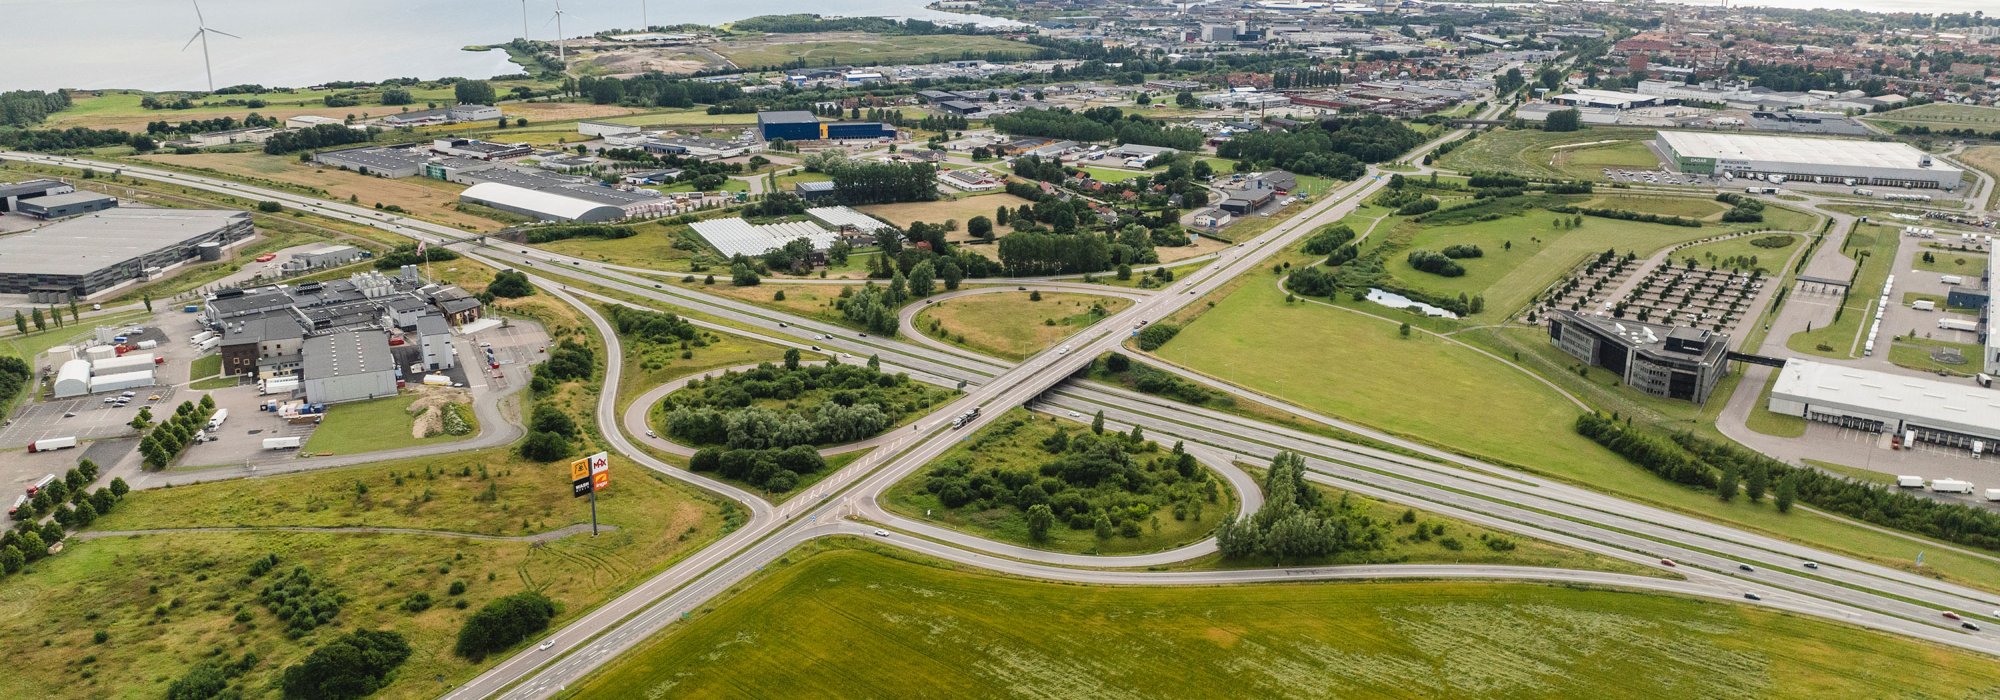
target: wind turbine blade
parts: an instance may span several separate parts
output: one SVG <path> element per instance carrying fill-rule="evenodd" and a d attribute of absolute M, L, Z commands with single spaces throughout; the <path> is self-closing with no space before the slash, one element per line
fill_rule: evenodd
<path fill-rule="evenodd" d="M 205 27 L 205 20 L 199 6 L 198 0 L 191 0 L 198 17 L 198 21 L 200 22 L 201 26 Z"/>
<path fill-rule="evenodd" d="M 205 31 L 234 38 L 242 39 L 243 37 L 219 30 L 209 29 L 205 29 Z"/>
<path fill-rule="evenodd" d="M 555 14 L 557 15 L 551 15 L 549 19 L 545 23 L 545 28 L 555 22 L 557 17 L 560 13 Z"/>
<path fill-rule="evenodd" d="M 183 47 L 183 51 L 187 50 L 192 44 L 203 36 L 203 30 L 198 29 L 187 43 Z"/>

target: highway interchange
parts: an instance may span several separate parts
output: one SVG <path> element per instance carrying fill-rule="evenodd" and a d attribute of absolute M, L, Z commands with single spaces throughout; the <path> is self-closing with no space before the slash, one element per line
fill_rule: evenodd
<path fill-rule="evenodd" d="M 1257 239 L 1219 253 L 1211 264 L 1149 295 L 1063 342 L 1068 351 L 1049 350 L 1014 365 L 929 341 L 908 327 L 913 310 L 903 316 L 905 335 L 927 345 L 859 335 L 849 329 L 666 283 L 632 268 L 561 256 L 534 249 L 466 245 L 463 231 L 339 202 L 153 168 L 24 153 L 4 153 L 4 159 L 95 169 L 257 200 L 358 223 L 456 250 L 484 264 L 533 271 L 537 287 L 576 306 L 606 340 L 607 387 L 620 382 L 622 350 L 615 330 L 589 303 L 623 303 L 682 313 L 706 328 L 802 349 L 880 357 L 883 363 L 941 382 L 965 382 L 966 393 L 914 425 L 868 441 L 874 450 L 778 506 L 756 494 L 664 463 L 639 447 L 644 418 L 618 414 L 615 392 L 600 392 L 598 416 L 602 432 L 623 458 L 743 504 L 750 514 L 744 526 L 553 633 L 550 648 L 521 650 L 447 695 L 451 698 L 547 698 L 744 580 L 805 541 L 829 535 L 872 536 L 879 526 L 893 532 L 877 540 L 946 560 L 1017 575 L 1088 583 L 1182 585 L 1349 578 L 1466 578 L 1579 583 L 1740 601 L 1746 591 L 1761 594 L 1758 604 L 2000 655 L 2000 639 L 1964 632 L 1938 614 L 1942 609 L 1980 615 L 2000 609 L 1999 596 L 1627 501 L 1429 448 L 1168 367 L 1208 386 L 1425 456 L 1416 458 L 1070 378 L 1097 356 L 1115 350 L 1143 322 L 1157 322 L 1214 292 L 1323 225 L 1337 221 L 1386 184 L 1378 174 L 1335 190 Z M 1505 566 L 1408 565 L 1171 572 L 1112 570 L 1172 564 L 1213 551 L 1212 540 L 1168 552 L 1119 557 L 1056 554 L 998 543 L 888 513 L 875 500 L 887 489 L 1016 405 L 1061 415 L 1103 413 L 1113 427 L 1141 426 L 1156 440 L 1181 442 L 1244 495 L 1244 510 L 1255 509 L 1256 488 L 1231 462 L 1262 463 L 1282 449 L 1306 455 L 1316 481 L 1492 527 L 1662 569 L 1661 559 L 1672 559 L 1679 579 Z M 968 282 L 1059 288 L 1082 285 L 1046 280 L 976 280 Z M 971 424 L 953 431 L 947 420 L 975 406 L 983 410 Z M 1427 144 L 1417 154 L 1461 135 L 1459 131 Z"/>

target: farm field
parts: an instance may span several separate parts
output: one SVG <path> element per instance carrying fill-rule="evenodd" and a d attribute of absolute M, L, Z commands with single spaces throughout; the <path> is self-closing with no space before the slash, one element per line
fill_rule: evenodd
<path fill-rule="evenodd" d="M 688 225 L 651 222 L 634 225 L 638 235 L 617 239 L 577 238 L 539 243 L 532 246 L 558 254 L 620 265 L 667 271 L 688 270 L 688 261 L 700 253 L 709 252 L 703 243 L 701 251 L 690 251 L 675 245 L 675 234 L 683 232 L 698 241 Z"/>
<path fill-rule="evenodd" d="M 330 91 L 299 91 L 291 94 L 277 93 L 241 97 L 264 100 L 268 104 L 259 108 L 226 105 L 200 106 L 184 110 L 147 110 L 140 105 L 147 93 L 135 91 L 102 91 L 93 96 L 80 96 L 71 109 L 50 116 L 48 126 L 52 128 L 78 127 L 143 132 L 148 122 L 162 120 L 214 119 L 228 116 L 240 119 L 254 113 L 282 120 L 293 116 L 312 115 L 340 118 L 353 115 L 359 118 L 378 117 L 405 111 L 426 109 L 429 102 L 448 104 L 455 98 L 451 87 L 432 88 L 414 87 L 410 89 L 417 102 L 411 105 L 382 106 L 378 89 Z M 506 116 L 525 118 L 531 122 L 572 120 L 629 114 L 636 110 L 615 105 L 551 102 L 513 103 L 502 105 Z M 350 107 L 326 107 L 323 98 L 336 93 L 356 93 L 362 104 Z M 514 85 L 537 85 L 528 81 L 492 81 L 495 90 L 504 96 Z M 489 125 L 483 122 L 446 128 L 460 131 Z M 212 98 L 219 102 L 229 96 Z"/>
<path fill-rule="evenodd" d="M 1862 630 L 1738 605 L 1615 591 L 1518 584 L 1441 582 L 1325 583 L 1223 587 L 1137 587 L 1064 585 L 954 570 L 834 541 L 797 550 L 735 594 L 581 682 L 580 697 L 853 696 L 923 696 L 946 687 L 957 697 L 1152 697 L 1233 696 L 1642 698 L 1684 695 L 1715 698 L 1956 697 L 2000 689 L 2000 675 L 1986 657 L 1949 651 Z"/>
<path fill-rule="evenodd" d="M 1965 128 L 1980 131 L 2000 130 L 2000 108 L 1941 103 L 1930 103 L 1871 115 L 1864 118 L 1870 121 L 1895 125 L 1901 124 L 1926 126 L 1935 130 L 1941 129 Z"/>
<path fill-rule="evenodd" d="M 857 210 L 905 229 L 915 220 L 936 224 L 951 220 L 958 221 L 960 231 L 953 235 L 953 241 L 964 235 L 966 223 L 972 217 L 985 216 L 993 220 L 998 207 L 1004 206 L 1013 209 L 1034 203 L 1011 194 L 998 192 L 929 202 L 914 202 L 857 206 Z M 1002 235 L 1013 232 L 1011 226 L 1001 225 L 995 220 L 995 234 Z"/>
<path fill-rule="evenodd" d="M 1025 56 L 1032 55 L 1036 49 L 1030 45 L 989 36 L 939 35 L 907 35 L 883 36 L 860 32 L 817 32 L 796 34 L 772 34 L 746 39 L 733 39 L 709 47 L 741 68 L 778 67 L 802 61 L 807 65 L 890 65 L 908 63 L 931 63 L 959 58 L 964 53 L 981 54 L 1004 52 Z"/>
<path fill-rule="evenodd" d="M 801 315 L 855 329 L 865 330 L 864 326 L 848 319 L 836 305 L 843 290 L 859 290 L 852 285 L 832 284 L 779 284 L 739 287 L 728 284 L 726 274 L 718 277 L 716 285 L 697 285 L 705 291 L 753 303 L 789 313 Z M 781 293 L 784 299 L 776 298 Z"/>
<path fill-rule="evenodd" d="M 469 226 L 481 231 L 501 229 L 502 222 L 460 211 L 456 205 L 464 186 L 422 177 L 392 179 L 369 176 L 314 164 L 300 163 L 295 157 L 267 155 L 259 151 L 181 155 L 162 153 L 133 157 L 148 164 L 175 166 L 191 170 L 225 174 L 237 179 L 263 179 L 315 191 L 324 197 L 343 200 L 352 197 L 361 206 L 396 205 L 417 217 L 454 225 Z"/>
<path fill-rule="evenodd" d="M 1537 130 L 1495 129 L 1445 155 L 1438 163 L 1439 167 L 1466 172 L 1504 172 L 1528 176 L 1602 179 L 1602 168 L 1652 169 L 1660 166 L 1644 142 L 1655 137 L 1655 130 L 1594 127 L 1574 132 L 1545 132 Z"/>
<path fill-rule="evenodd" d="M 539 544 L 523 540 L 470 540 L 447 536 L 353 532 L 209 532 L 107 537 L 70 543 L 68 550 L 0 583 L 10 613 L 0 617 L 0 631 L 15 639 L 47 638 L 52 645 L 15 645 L 11 653 L 24 666 L 0 680 L 0 694 L 9 697 L 163 697 L 169 682 L 214 652 L 233 659 L 250 652 L 258 661 L 236 685 L 252 696 L 316 645 L 352 629 L 392 629 L 406 636 L 415 652 L 380 696 L 396 698 L 431 697 L 470 677 L 481 667 L 450 653 L 463 620 L 489 600 L 524 590 L 541 590 L 561 606 L 554 624 L 564 624 L 635 582 L 721 534 L 727 509 L 692 490 L 630 467 L 598 501 L 600 521 L 615 527 L 594 538 L 588 532 Z M 509 536 L 537 534 L 589 521 L 588 509 L 569 496 L 567 466 L 524 462 L 501 449 L 290 475 L 135 492 L 91 529 L 102 532 L 154 528 L 303 526 L 326 527 L 402 527 Z M 263 581 L 242 582 L 253 559 L 277 554 L 279 574 L 299 567 L 349 599 L 331 623 L 292 639 L 279 619 L 256 598 Z M 419 593 L 433 601 L 429 609 L 404 607 Z M 447 592 L 453 581 L 464 582 L 462 595 Z M 102 644 L 91 639 L 99 629 L 107 634 Z"/>
<path fill-rule="evenodd" d="M 1976 146 L 1967 149 L 1954 157 L 1962 163 L 1982 171 L 2000 182 L 2000 146 Z M 2000 206 L 2000 186 L 1995 186 L 1989 195 L 1986 205 L 1989 209 Z"/>
<path fill-rule="evenodd" d="M 1131 305 L 1131 301 L 1123 298 L 1067 293 L 1041 292 L 1039 301 L 1031 301 L 1029 292 L 1007 291 L 966 296 L 932 303 L 912 320 L 919 330 L 935 338 L 988 355 L 1017 361 L 1042 351 L 1109 314 L 1114 314 Z M 1103 314 L 1092 313 L 1093 307 L 1102 308 Z"/>

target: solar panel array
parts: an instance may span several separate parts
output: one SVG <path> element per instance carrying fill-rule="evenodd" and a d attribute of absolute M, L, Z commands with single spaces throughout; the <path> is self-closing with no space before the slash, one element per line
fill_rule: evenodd
<path fill-rule="evenodd" d="M 727 258 L 737 255 L 757 256 L 780 247 L 786 243 L 801 238 L 807 238 L 816 250 L 826 250 L 837 238 L 837 234 L 811 222 L 793 222 L 763 225 L 753 225 L 740 218 L 729 218 L 696 222 L 690 226 Z"/>

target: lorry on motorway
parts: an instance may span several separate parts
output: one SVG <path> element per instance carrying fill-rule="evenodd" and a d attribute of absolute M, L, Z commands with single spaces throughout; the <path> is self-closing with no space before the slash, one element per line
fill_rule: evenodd
<path fill-rule="evenodd" d="M 230 414 L 227 408 L 218 408 L 212 416 L 207 425 L 207 430 L 215 430 L 222 426 Z"/>
<path fill-rule="evenodd" d="M 277 438 L 265 438 L 262 443 L 264 449 L 269 450 L 296 449 L 302 446 L 303 439 L 299 437 L 277 437 Z"/>
<path fill-rule="evenodd" d="M 1984 500 L 1991 502 L 2000 501 L 2000 489 L 1989 488 L 1984 490 Z"/>
<path fill-rule="evenodd" d="M 1951 493 L 1970 494 L 1974 492 L 1974 483 L 1952 479 L 1937 479 L 1930 482 L 1930 487 L 1933 492 L 1944 493 Z"/>
<path fill-rule="evenodd" d="M 39 493 L 42 489 L 46 488 L 55 482 L 58 477 L 54 474 L 48 474 L 27 487 L 26 492 L 27 496 L 33 496 Z"/>
<path fill-rule="evenodd" d="M 54 450 L 73 448 L 77 446 L 77 439 L 73 436 L 49 438 L 31 442 L 27 448 L 30 453 L 46 452 Z"/>
<path fill-rule="evenodd" d="M 1897 486 L 1900 488 L 1922 488 L 1925 484 L 1924 478 L 1920 476 L 1908 475 L 1899 475 L 1897 478 Z"/>
<path fill-rule="evenodd" d="M 979 415 L 980 411 L 979 407 L 975 407 L 956 417 L 951 422 L 951 428 L 955 430 L 972 421 Z"/>
<path fill-rule="evenodd" d="M 1744 192 L 1752 194 L 1776 194 L 1779 192 L 1779 188 L 1771 187 L 1746 187 Z"/>

